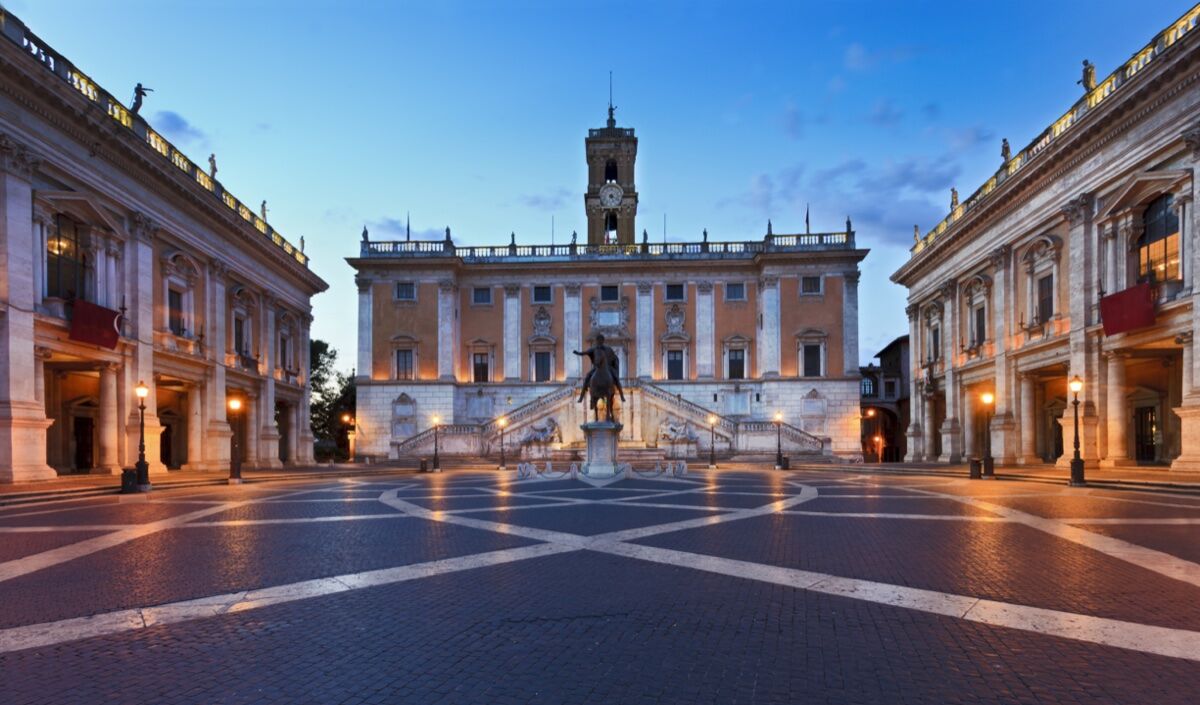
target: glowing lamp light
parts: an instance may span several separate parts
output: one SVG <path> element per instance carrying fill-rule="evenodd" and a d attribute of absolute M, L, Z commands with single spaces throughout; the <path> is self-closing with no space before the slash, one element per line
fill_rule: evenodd
<path fill-rule="evenodd" d="M 872 408 L 867 410 L 866 415 L 869 417 L 874 417 L 876 412 L 875 413 L 875 409 Z"/>
<path fill-rule="evenodd" d="M 715 415 L 709 415 L 708 420 L 709 424 L 715 426 L 717 419 Z"/>
<path fill-rule="evenodd" d="M 1084 385 L 1082 380 L 1077 374 L 1069 381 L 1068 386 L 1071 392 L 1078 394 L 1082 390 Z"/>
<path fill-rule="evenodd" d="M 782 422 L 783 420 L 783 416 L 782 412 L 777 411 L 774 416 L 775 423 L 776 422 Z"/>
<path fill-rule="evenodd" d="M 508 419 L 505 417 L 500 417 L 497 421 L 498 425 L 502 428 L 506 427 L 508 424 Z"/>
<path fill-rule="evenodd" d="M 342 422 L 348 424 L 350 423 L 351 419 L 350 415 L 347 413 L 348 414 L 343 414 L 341 418 Z"/>
<path fill-rule="evenodd" d="M 882 437 L 878 435 L 877 434 L 874 438 L 874 440 L 877 444 L 878 443 L 882 442 Z"/>
<path fill-rule="evenodd" d="M 149 390 L 148 386 L 143 381 L 139 381 L 138 385 L 135 388 L 135 392 L 136 396 L 140 399 L 144 399 L 148 396 Z"/>
<path fill-rule="evenodd" d="M 431 418 L 432 423 L 435 425 L 440 425 L 441 419 L 439 415 L 433 415 Z"/>
<path fill-rule="evenodd" d="M 235 397 L 228 400 L 228 405 L 229 409 L 235 412 L 239 411 L 242 406 L 242 402 L 240 398 Z"/>
<path fill-rule="evenodd" d="M 982 402 L 986 405 L 990 405 L 994 402 L 995 398 L 993 394 L 989 392 L 986 392 L 981 395 Z"/>

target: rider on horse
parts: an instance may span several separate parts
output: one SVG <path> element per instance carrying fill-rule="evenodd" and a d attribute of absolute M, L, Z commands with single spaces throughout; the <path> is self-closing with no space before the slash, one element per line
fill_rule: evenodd
<path fill-rule="evenodd" d="M 582 402 L 597 368 L 603 365 L 608 367 L 613 383 L 623 403 L 625 399 L 619 379 L 619 359 L 613 349 L 605 344 L 605 340 L 603 334 L 599 334 L 595 338 L 596 342 L 594 346 L 582 352 L 572 351 L 576 355 L 588 357 L 592 363 L 592 367 L 582 381 L 582 386 L 578 401 Z"/>

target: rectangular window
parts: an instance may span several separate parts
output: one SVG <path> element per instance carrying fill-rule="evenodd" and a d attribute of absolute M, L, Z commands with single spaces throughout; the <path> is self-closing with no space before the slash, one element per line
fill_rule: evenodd
<path fill-rule="evenodd" d="M 936 327 L 929 328 L 929 336 L 930 350 L 928 355 L 929 359 L 936 360 L 940 360 L 941 351 L 940 328 Z"/>
<path fill-rule="evenodd" d="M 473 287 L 472 300 L 474 304 L 485 305 L 492 303 L 492 289 L 489 287 Z"/>
<path fill-rule="evenodd" d="M 399 282 L 395 284 L 395 299 L 402 301 L 416 301 L 416 294 L 415 283 L 411 282 Z"/>
<path fill-rule="evenodd" d="M 728 379 L 745 379 L 745 349 L 730 349 L 728 352 Z"/>
<path fill-rule="evenodd" d="M 683 301 L 685 296 L 684 284 L 668 284 L 666 287 L 666 301 Z"/>
<path fill-rule="evenodd" d="M 477 383 L 489 382 L 489 353 L 473 353 L 473 381 Z"/>
<path fill-rule="evenodd" d="M 234 317 L 234 348 L 236 353 L 240 355 L 248 355 L 249 351 L 246 344 L 247 339 L 246 332 L 246 320 L 241 317 Z"/>
<path fill-rule="evenodd" d="M 803 376 L 808 377 L 820 377 L 822 365 L 821 356 L 821 344 L 803 344 Z"/>
<path fill-rule="evenodd" d="M 174 289 L 168 289 L 168 297 L 169 329 L 174 335 L 181 336 L 185 335 L 185 325 L 183 307 L 183 293 Z"/>
<path fill-rule="evenodd" d="M 974 345 L 979 345 L 986 341 L 987 337 L 986 324 L 986 310 L 984 306 L 978 306 L 973 310 L 974 320 L 974 337 L 973 341 Z"/>
<path fill-rule="evenodd" d="M 619 287 L 615 285 L 605 285 L 600 287 L 601 301 L 609 302 L 618 301 L 619 299 Z"/>
<path fill-rule="evenodd" d="M 546 382 L 550 380 L 551 362 L 551 352 L 547 351 L 536 351 L 534 358 L 534 377 L 536 382 Z"/>
<path fill-rule="evenodd" d="M 887 380 L 885 383 L 885 396 L 889 399 L 893 399 L 897 397 L 897 384 L 895 380 Z"/>
<path fill-rule="evenodd" d="M 533 303 L 552 303 L 552 290 L 551 286 L 533 286 Z"/>
<path fill-rule="evenodd" d="M 818 295 L 822 293 L 822 278 L 819 276 L 803 276 L 801 279 L 801 295 Z"/>
<path fill-rule="evenodd" d="M 415 379 L 414 361 L 414 352 L 410 349 L 399 349 L 395 351 L 396 365 L 396 378 L 399 380 L 411 380 Z"/>
<path fill-rule="evenodd" d="M 746 301 L 745 288 L 745 284 L 740 282 L 736 283 L 725 283 L 725 301 Z"/>
<path fill-rule="evenodd" d="M 1047 274 L 1037 280 L 1037 307 L 1035 311 L 1035 321 L 1039 324 L 1044 323 L 1049 320 L 1054 313 L 1054 304 L 1053 289 L 1054 285 L 1053 274 Z"/>
<path fill-rule="evenodd" d="M 73 221 L 63 216 L 58 216 L 56 220 L 57 231 L 47 239 L 47 280 L 46 284 L 47 296 L 67 299 L 73 296 L 86 299 L 83 283 L 84 275 L 84 262 L 80 247 L 77 229 Z"/>
<path fill-rule="evenodd" d="M 684 379 L 683 350 L 669 350 L 667 353 L 667 380 L 680 380 Z"/>

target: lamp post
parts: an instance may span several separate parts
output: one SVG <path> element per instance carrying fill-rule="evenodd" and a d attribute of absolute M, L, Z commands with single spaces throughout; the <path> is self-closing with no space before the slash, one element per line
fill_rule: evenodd
<path fill-rule="evenodd" d="M 439 447 L 439 436 L 440 416 L 434 415 L 431 419 L 434 430 L 434 453 L 432 463 L 432 472 L 440 472 Z"/>
<path fill-rule="evenodd" d="M 242 401 L 239 397 L 231 397 L 227 403 L 232 423 L 230 471 L 227 484 L 242 484 L 241 467 L 241 450 L 238 438 L 240 427 L 239 419 Z"/>
<path fill-rule="evenodd" d="M 502 415 L 497 421 L 500 431 L 500 457 L 499 470 L 504 471 L 506 470 L 505 446 L 505 429 L 508 424 L 508 419 Z"/>
<path fill-rule="evenodd" d="M 865 412 L 865 418 L 873 420 L 876 416 L 876 410 L 873 408 L 868 408 Z M 868 425 L 868 433 L 870 433 L 878 430 L 878 421 Z M 876 450 L 876 462 L 881 462 L 878 450 Z"/>
<path fill-rule="evenodd" d="M 982 474 L 983 479 L 995 479 L 994 468 L 994 460 L 991 453 L 991 442 L 990 425 L 995 399 L 994 393 L 986 392 L 981 395 L 981 400 L 985 407 L 984 452 Z"/>
<path fill-rule="evenodd" d="M 138 399 L 139 419 L 139 434 L 138 459 L 135 465 L 138 490 L 142 492 L 149 492 L 152 488 L 149 477 L 149 469 L 145 454 L 145 401 L 150 391 L 144 381 L 140 381 L 135 388 L 135 394 Z"/>
<path fill-rule="evenodd" d="M 782 412 L 776 412 L 773 421 L 777 428 L 777 450 L 775 464 L 775 469 L 779 470 L 783 468 L 783 459 L 781 445 L 781 430 L 783 419 Z"/>
<path fill-rule="evenodd" d="M 714 415 L 710 414 L 708 420 L 710 427 L 710 448 L 709 469 L 716 469 L 715 458 L 715 426 L 718 418 Z"/>
<path fill-rule="evenodd" d="M 1080 454 L 1079 413 L 1079 393 L 1083 388 L 1084 384 L 1080 376 L 1076 375 L 1068 382 L 1069 389 L 1073 394 L 1074 435 L 1073 446 L 1073 457 L 1070 463 L 1070 475 L 1069 486 L 1082 486 L 1086 484 L 1084 468 L 1084 464 Z"/>
<path fill-rule="evenodd" d="M 356 459 L 356 430 L 354 417 L 348 413 L 344 413 L 341 418 L 342 422 L 347 427 L 348 458 L 350 463 L 354 463 Z"/>

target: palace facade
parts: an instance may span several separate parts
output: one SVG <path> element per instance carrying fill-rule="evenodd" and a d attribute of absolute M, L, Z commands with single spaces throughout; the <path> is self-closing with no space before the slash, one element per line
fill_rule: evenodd
<path fill-rule="evenodd" d="M 1200 9 L 1198 5 L 1164 30 L 1111 75 L 1086 89 L 1082 98 L 1023 150 L 1006 158 L 997 173 L 925 236 L 916 236 L 910 259 L 891 278 L 909 289 L 913 419 L 908 432 L 908 460 L 955 462 L 984 453 L 986 442 L 999 463 L 1067 463 L 1073 446 L 1073 398 L 1067 382 L 1077 375 L 1084 384 L 1079 396 L 1081 456 L 1089 466 L 1158 465 L 1176 470 L 1200 471 L 1200 358 L 1194 354 L 1194 334 L 1200 314 L 1200 241 L 1196 240 L 1195 179 L 1200 160 Z M 983 404 L 983 393 L 994 393 L 994 405 Z"/>
<path fill-rule="evenodd" d="M 214 174 L 195 165 L 148 123 L 29 31 L 19 19 L 0 10 L 0 315 L 0 482 L 50 479 L 65 473 L 113 473 L 136 462 L 140 419 L 134 388 L 142 381 L 150 388 L 145 403 L 146 452 L 152 475 L 173 468 L 228 470 L 232 435 L 237 433 L 246 464 L 267 467 L 312 461 L 312 441 L 308 420 L 308 345 L 311 297 L 327 287 L 308 267 L 307 257 L 223 187 Z M 243 411 L 232 419 L 225 412 L 232 396 L 244 401 Z"/>
<path fill-rule="evenodd" d="M 787 453 L 812 459 L 859 458 L 858 264 L 868 253 L 856 246 L 849 220 L 844 231 L 784 235 L 771 232 L 751 241 L 651 243 L 634 239 L 638 194 L 634 180 L 638 141 L 633 129 L 616 126 L 611 107 L 607 127 L 590 130 L 585 142 L 589 179 L 583 200 L 588 223 L 587 244 L 542 245 L 458 246 L 450 235 L 435 241 L 373 241 L 365 232 L 358 257 L 349 258 L 359 291 L 357 377 L 357 454 L 398 459 L 432 451 L 435 425 L 441 454 L 494 455 L 502 428 L 507 431 L 510 456 L 566 453 L 582 444 L 583 405 L 576 402 L 576 390 L 587 365 L 571 352 L 589 347 L 600 334 L 617 353 L 627 402 L 617 402 L 628 458 L 695 457 L 713 445 L 721 454 L 774 453 L 778 441 Z"/>

